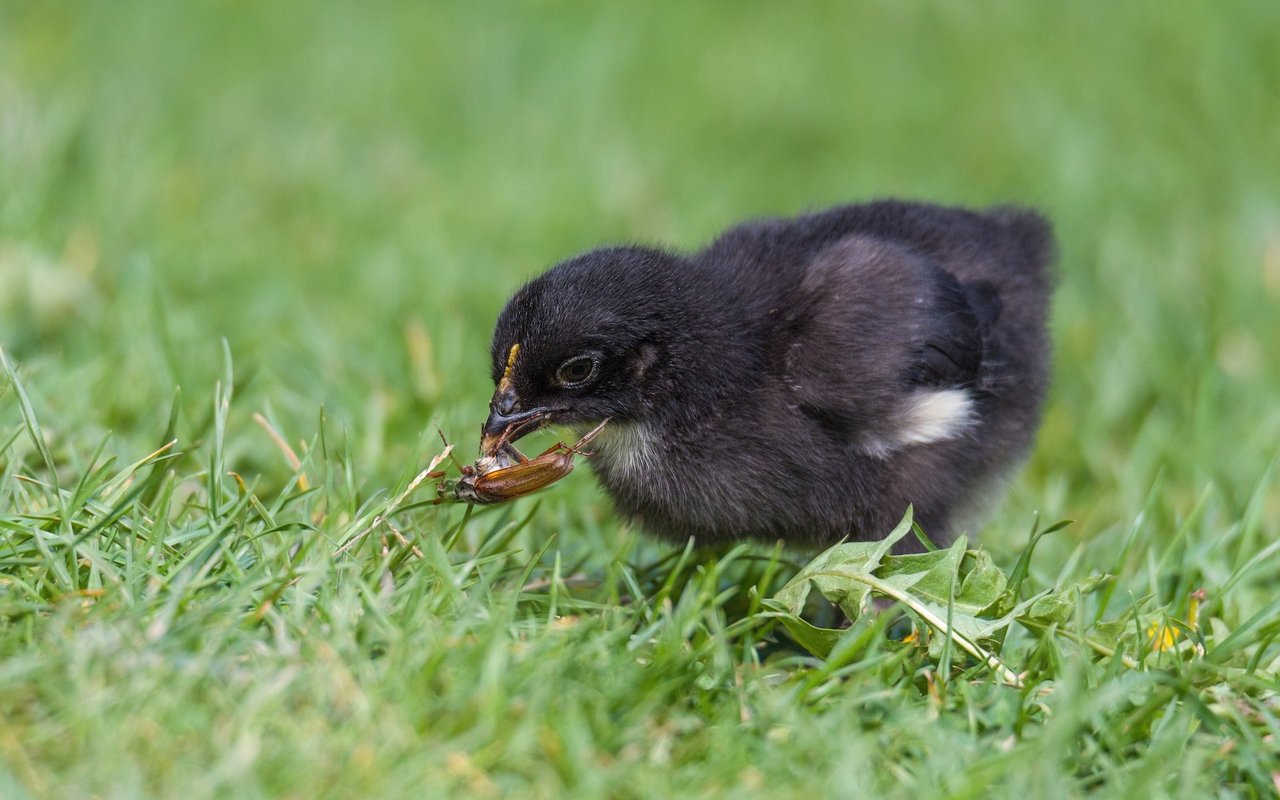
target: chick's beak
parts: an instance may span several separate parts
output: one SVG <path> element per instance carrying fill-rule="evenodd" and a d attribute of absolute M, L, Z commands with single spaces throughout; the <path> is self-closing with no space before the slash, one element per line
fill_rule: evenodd
<path fill-rule="evenodd" d="M 492 454 L 501 447 L 509 444 L 549 423 L 551 409 L 540 407 L 522 410 L 517 396 L 509 385 L 500 385 L 494 395 L 490 403 L 490 413 L 482 429 L 481 451 L 486 454 Z"/>

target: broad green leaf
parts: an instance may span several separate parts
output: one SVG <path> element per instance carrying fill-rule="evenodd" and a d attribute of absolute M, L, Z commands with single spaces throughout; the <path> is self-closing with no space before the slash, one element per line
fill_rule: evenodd
<path fill-rule="evenodd" d="M 812 624 L 788 610 L 785 604 L 773 599 L 767 599 L 761 604 L 772 611 L 770 615 L 780 620 L 792 639 L 814 655 L 826 659 L 846 630 L 819 627 Z"/>
<path fill-rule="evenodd" d="M 866 612 L 872 594 L 887 597 L 914 611 L 930 627 L 942 635 L 929 638 L 930 653 L 937 658 L 949 641 L 992 668 L 1004 683 L 1021 686 L 1021 678 L 986 647 L 1021 616 L 1030 624 L 1054 630 L 1072 617 L 1081 597 L 1099 587 L 1109 576 L 1096 575 L 1057 591 L 1047 591 L 1020 601 L 1004 572 L 999 569 L 985 550 L 969 550 L 965 538 L 958 539 L 946 548 L 917 554 L 891 555 L 891 547 L 911 530 L 910 509 L 898 527 L 883 542 L 840 543 L 818 556 L 781 589 L 768 605 L 782 621 L 785 629 L 796 641 L 818 657 L 827 657 L 843 631 L 816 627 L 801 618 L 812 589 L 839 607 L 853 620 Z"/>
<path fill-rule="evenodd" d="M 1028 609 L 1027 616 L 1042 622 L 1064 624 L 1074 616 L 1079 599 L 1084 595 L 1096 590 L 1111 576 L 1095 575 L 1072 584 L 1064 589 L 1044 596 Z"/>
<path fill-rule="evenodd" d="M 968 551 L 965 538 L 959 538 L 949 548 L 928 553 L 886 557 L 882 567 L 875 574 L 891 584 L 909 590 L 915 595 L 938 604 L 945 608 L 953 579 L 957 588 L 954 600 L 955 611 L 973 615 L 979 614 L 996 603 L 1004 592 L 1007 584 L 1005 576 L 994 564 L 989 554 L 984 551 Z"/>
<path fill-rule="evenodd" d="M 1135 633 L 1135 624 L 1130 614 L 1113 620 L 1100 621 L 1090 628 L 1088 638 L 1112 650 L 1116 650 L 1120 642 L 1126 635 L 1131 636 Z"/>
<path fill-rule="evenodd" d="M 872 574 L 895 543 L 911 531 L 912 512 L 909 507 L 903 519 L 884 540 L 873 542 L 849 542 L 836 545 L 819 555 L 776 593 L 775 599 L 783 603 L 789 612 L 799 616 L 803 611 L 811 588 L 816 588 L 823 597 L 839 606 L 853 619 L 860 615 L 871 588 L 862 578 Z"/>

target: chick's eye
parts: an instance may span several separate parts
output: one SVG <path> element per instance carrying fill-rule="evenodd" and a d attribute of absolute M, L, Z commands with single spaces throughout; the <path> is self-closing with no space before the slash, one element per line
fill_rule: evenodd
<path fill-rule="evenodd" d="M 568 360 L 559 367 L 556 373 L 556 381 L 561 385 L 570 388 L 580 386 L 588 382 L 595 374 L 597 367 L 597 363 L 595 359 L 589 356 L 578 356 Z"/>

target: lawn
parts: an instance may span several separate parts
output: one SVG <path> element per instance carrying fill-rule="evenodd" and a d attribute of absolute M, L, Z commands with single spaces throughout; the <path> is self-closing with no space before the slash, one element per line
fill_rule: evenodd
<path fill-rule="evenodd" d="M 1047 4 L 473 3 L 15 2 L 0 5 L 0 721 L 0 797 L 853 797 L 1268 796 L 1280 788 L 1280 97 L 1280 4 Z M 551 263 L 600 242 L 655 241 L 692 249 L 737 220 L 887 195 L 977 206 L 1011 201 L 1041 208 L 1055 223 L 1063 250 L 1052 322 L 1055 383 L 1033 458 L 971 541 L 1010 579 L 1026 572 L 1010 603 L 1048 592 L 1052 613 L 1026 607 L 983 641 L 1000 668 L 976 658 L 909 609 L 865 617 L 810 650 L 789 635 L 783 585 L 816 554 L 757 545 L 713 551 L 658 546 L 616 518 L 585 467 L 540 495 L 485 510 L 430 506 L 431 484 L 414 480 L 441 449 L 437 424 L 462 454 L 474 453 L 489 394 L 488 332 L 508 293 Z M 1030 533 L 1074 520 L 1038 540 L 1028 562 Z M 940 613 L 959 621 L 958 590 Z M 811 598 L 807 620 L 831 617 Z"/>

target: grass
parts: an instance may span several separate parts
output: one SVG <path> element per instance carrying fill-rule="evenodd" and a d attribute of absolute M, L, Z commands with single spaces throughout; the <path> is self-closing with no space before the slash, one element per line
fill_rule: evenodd
<path fill-rule="evenodd" d="M 6 797 L 697 796 L 1264 796 L 1278 792 L 1280 453 L 1280 147 L 1280 13 L 1274 4 L 900 6 L 692 4 L 453 3 L 373 9 L 342 5 L 8 2 L 0 10 L 0 633 L 0 794 Z M 894 614 L 860 619 L 820 658 L 786 637 L 770 600 L 811 555 L 757 546 L 714 552 L 661 548 L 620 524 L 584 469 L 537 497 L 474 513 L 428 506 L 429 487 L 401 496 L 440 448 L 433 422 L 470 453 L 488 394 L 486 336 L 505 295 L 549 263 L 600 241 L 655 240 L 692 248 L 735 220 L 887 194 L 977 205 L 1014 200 L 1041 207 L 1056 223 L 1064 250 L 1054 314 L 1055 386 L 1035 456 L 977 538 L 1005 574 L 1027 573 L 1019 597 L 1056 589 L 1070 602 L 1053 624 L 1026 617 L 997 636 L 1000 657 L 1024 678 L 1017 689 L 959 649 L 903 642 Z M 1076 522 L 1043 538 L 1020 567 L 1036 518 Z M 1112 656 L 1081 642 L 1118 619 Z M 1115 578 L 1076 596 L 1069 587 L 1099 573 Z"/>

